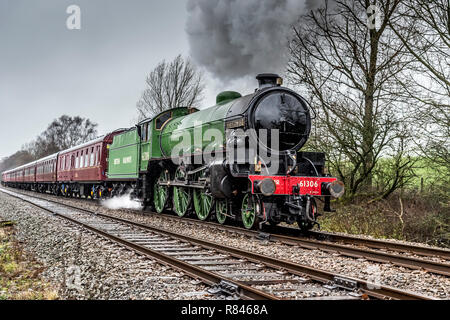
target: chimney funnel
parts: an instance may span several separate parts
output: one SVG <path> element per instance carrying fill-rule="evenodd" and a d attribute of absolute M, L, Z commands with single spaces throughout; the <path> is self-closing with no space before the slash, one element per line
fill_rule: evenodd
<path fill-rule="evenodd" d="M 267 73 L 263 73 L 265 74 L 260 74 L 255 77 L 258 81 L 259 85 L 259 89 L 267 88 L 269 87 L 280 86 L 282 83 L 282 79 L 279 75 L 275 74 Z"/>

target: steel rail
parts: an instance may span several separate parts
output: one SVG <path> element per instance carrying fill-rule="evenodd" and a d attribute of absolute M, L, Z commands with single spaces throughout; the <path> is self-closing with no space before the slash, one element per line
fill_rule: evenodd
<path fill-rule="evenodd" d="M 384 299 L 388 298 L 393 299 L 422 300 L 427 300 L 433 298 L 405 290 L 398 289 L 393 287 L 376 284 L 363 280 L 351 277 L 345 276 L 322 270 L 308 266 L 295 263 L 286 260 L 275 258 L 240 249 L 206 241 L 201 239 L 190 237 L 159 228 L 154 227 L 136 222 L 99 213 L 93 213 L 93 214 L 130 224 L 144 229 L 149 230 L 186 241 L 197 244 L 203 247 L 208 248 L 233 255 L 257 263 L 263 263 L 270 267 L 285 270 L 293 274 L 301 276 L 307 275 L 313 279 L 324 283 L 331 282 L 335 282 L 337 278 L 348 280 L 357 284 L 359 289 L 368 295 L 380 299 Z"/>
<path fill-rule="evenodd" d="M 307 239 L 306 237 L 312 237 L 319 241 L 338 242 L 354 245 L 363 246 L 375 249 L 381 249 L 423 256 L 440 257 L 444 259 L 450 260 L 450 249 L 431 247 L 388 241 L 377 239 L 363 238 L 351 235 L 338 234 L 320 231 L 310 231 L 306 234 L 302 234 L 300 230 L 291 227 L 275 226 L 265 226 L 265 231 L 267 231 L 272 239 L 278 238 L 278 241 L 289 240 L 282 237 L 302 237 L 303 241 Z M 243 234 L 252 235 L 256 232 L 239 227 L 227 225 L 223 225 L 216 223 L 183 217 L 183 221 L 188 221 L 197 224 L 211 225 L 220 229 L 229 230 Z M 66 199 L 82 200 L 92 202 L 98 204 L 99 200 L 84 198 L 68 198 Z M 168 215 L 160 215 L 172 219 L 180 219 L 180 217 Z M 49 196 L 55 196 L 51 194 L 45 194 Z M 136 213 L 141 211 L 133 210 Z M 155 213 L 150 211 L 144 211 L 151 213 Z"/>
<path fill-rule="evenodd" d="M 278 241 L 285 244 L 298 246 L 307 249 L 338 253 L 342 255 L 357 258 L 362 258 L 381 263 L 388 263 L 412 269 L 423 269 L 430 272 L 447 276 L 450 276 L 450 264 L 427 260 L 363 248 L 352 247 L 337 243 L 340 239 L 345 239 L 353 245 L 361 245 L 373 247 L 373 243 L 377 244 L 377 248 L 404 252 L 415 253 L 420 250 L 430 256 L 433 251 L 439 257 L 450 258 L 450 250 L 417 246 L 371 239 L 366 239 L 349 236 L 345 236 L 313 231 L 308 232 L 316 238 L 320 238 L 324 235 L 334 237 L 334 242 L 319 240 L 311 239 L 303 237 L 296 237 L 284 235 L 280 235 L 278 230 L 278 233 L 271 233 L 264 235 L 267 240 Z M 180 219 L 179 217 L 167 215 L 160 215 L 158 216 L 178 221 L 201 225 L 207 225 L 222 230 L 241 234 L 252 237 L 258 237 L 261 233 L 257 231 L 249 230 L 243 228 L 186 218 Z M 295 233 L 299 234 L 299 230 L 287 227 L 272 227 L 272 229 L 278 229 L 283 230 L 287 233 Z M 63 204 L 69 207 L 80 210 L 85 210 L 68 204 Z M 56 201 L 45 199 L 57 203 L 61 203 Z M 393 248 L 388 246 L 394 244 Z M 29 195 L 31 198 L 36 196 Z M 35 197 L 39 199 L 43 198 Z"/>
<path fill-rule="evenodd" d="M 73 206 L 55 201 L 32 196 L 28 196 L 35 198 L 51 202 L 94 215 L 117 221 L 157 233 L 163 234 L 170 237 L 197 244 L 205 248 L 207 248 L 228 254 L 257 263 L 263 263 L 269 267 L 285 270 L 293 274 L 300 276 L 308 276 L 312 279 L 324 283 L 348 283 L 353 284 L 364 293 L 371 297 L 379 299 L 423 300 L 433 300 L 434 298 L 406 290 L 396 288 L 389 286 L 371 283 L 365 280 L 342 275 L 281 259 L 271 257 L 240 249 L 206 241 L 201 239 L 185 236 L 168 230 L 104 214 L 94 212 L 90 210 Z M 17 197 L 18 198 L 33 204 L 31 201 Z M 241 287 L 241 283 L 237 282 Z"/>
<path fill-rule="evenodd" d="M 317 239 L 312 239 L 302 236 L 290 236 L 277 233 L 263 233 L 234 226 L 222 225 L 215 223 L 186 218 L 181 219 L 175 216 L 161 215 L 170 219 L 177 221 L 201 225 L 207 225 L 225 231 L 232 232 L 258 238 L 260 236 L 264 239 L 280 242 L 286 244 L 298 246 L 306 249 L 327 251 L 328 252 L 335 252 L 345 256 L 356 258 L 364 258 L 368 260 L 383 263 L 389 263 L 413 269 L 423 269 L 430 272 L 447 276 L 450 276 L 450 264 L 385 252 L 377 250 L 349 246 L 339 243 L 342 238 L 350 239 L 347 243 L 353 245 L 366 246 L 370 248 L 384 249 L 404 253 L 417 254 L 421 255 L 426 253 L 426 256 L 436 257 L 444 259 L 450 259 L 450 250 L 424 247 L 371 239 L 366 239 L 348 236 L 335 235 L 337 239 L 331 239 L 318 240 L 320 235 L 335 236 L 334 234 L 324 233 L 313 231 Z M 294 229 L 290 228 L 282 227 L 282 229 Z"/>
<path fill-rule="evenodd" d="M 227 225 L 222 225 L 215 223 L 185 218 L 181 219 L 178 217 L 165 215 L 164 217 L 178 221 L 211 226 L 220 230 L 232 232 L 248 236 L 257 238 L 261 236 L 265 239 L 312 250 L 318 250 L 338 253 L 345 256 L 356 258 L 364 258 L 368 260 L 383 263 L 388 263 L 413 269 L 423 269 L 430 272 L 447 276 L 450 276 L 450 264 L 390 253 L 370 249 L 354 247 L 342 244 L 322 240 L 318 240 L 301 237 L 296 237 L 284 235 L 277 233 L 268 233 L 264 234 L 260 232 Z M 408 252 L 414 254 L 416 246 L 410 247 L 404 244 L 395 248 L 410 249 L 408 250 L 403 250 L 400 252 Z M 438 257 L 445 259 L 447 251 L 430 248 L 441 253 Z M 379 249 L 384 249 L 396 251 L 389 247 L 380 245 Z M 383 244 L 390 244 L 390 242 L 380 241 Z M 364 245 L 361 241 L 358 245 Z M 355 242 L 350 244 L 356 245 Z"/>
<path fill-rule="evenodd" d="M 204 283 L 211 286 L 218 285 L 223 280 L 233 284 L 239 288 L 241 298 L 248 300 L 280 300 L 275 296 L 242 283 L 209 271 L 188 263 L 174 258 L 161 252 L 156 251 L 116 236 L 78 220 L 57 212 L 51 209 L 18 196 L 0 189 L 4 193 L 26 202 L 32 205 L 71 222 L 100 235 L 132 250 L 171 267 L 180 271 L 190 276 L 195 279 L 199 279 Z M 97 214 L 87 210 L 70 206 L 71 208 L 89 213 L 98 216 L 102 216 L 111 220 L 111 216 Z M 49 202 L 57 203 L 62 206 L 69 207 L 64 204 L 46 199 L 27 195 L 23 195 L 33 198 Z"/>
<path fill-rule="evenodd" d="M 425 247 L 425 246 L 407 244 L 396 242 L 387 241 L 376 239 L 361 238 L 349 235 L 335 234 L 326 232 L 314 231 L 310 231 L 309 234 L 319 239 L 338 242 L 340 241 L 349 244 L 365 246 L 378 249 L 384 249 L 397 251 L 404 252 L 409 252 L 413 254 L 428 256 L 434 256 L 441 257 L 445 259 L 450 259 L 450 250 L 442 248 Z"/>

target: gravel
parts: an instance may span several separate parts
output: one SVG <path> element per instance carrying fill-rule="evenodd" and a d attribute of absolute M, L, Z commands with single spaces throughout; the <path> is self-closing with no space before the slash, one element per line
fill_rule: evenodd
<path fill-rule="evenodd" d="M 170 231 L 203 239 L 221 244 L 225 243 L 230 246 L 298 263 L 320 269 L 335 272 L 340 274 L 367 280 L 376 284 L 386 285 L 408 290 L 441 299 L 450 299 L 450 278 L 420 270 L 414 270 L 386 263 L 378 263 L 362 259 L 358 259 L 342 256 L 336 253 L 305 249 L 276 242 L 270 242 L 258 240 L 246 236 L 220 230 L 206 226 L 196 225 L 182 220 L 176 221 L 154 214 L 147 213 L 141 214 L 127 210 L 113 210 L 105 208 L 93 202 L 59 198 L 58 201 L 82 207 L 103 213 L 158 227 L 164 228 Z M 49 198 L 55 200 L 54 196 Z"/>
<path fill-rule="evenodd" d="M 53 283 L 58 289 L 59 299 L 165 299 L 169 300 L 182 299 L 218 299 L 207 292 L 208 287 L 177 271 L 122 247 L 106 239 L 93 234 L 22 201 L 0 193 L 0 220 L 11 220 L 16 222 L 16 234 L 18 241 L 22 242 L 25 250 L 33 254 L 36 259 L 47 268 L 42 274 L 45 279 Z"/>

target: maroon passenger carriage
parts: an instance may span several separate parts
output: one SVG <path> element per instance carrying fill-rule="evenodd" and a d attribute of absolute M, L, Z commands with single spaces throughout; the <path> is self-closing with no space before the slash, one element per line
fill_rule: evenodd
<path fill-rule="evenodd" d="M 123 131 L 120 129 L 101 137 L 77 146 L 29 163 L 14 169 L 6 171 L 2 173 L 2 184 L 13 187 L 41 192 L 50 192 L 56 195 L 75 196 L 90 196 L 95 198 L 105 192 L 107 176 L 107 161 L 109 145 L 113 142 L 113 137 Z"/>
<path fill-rule="evenodd" d="M 41 159 L 35 162 L 35 184 L 33 189 L 36 191 L 41 192 L 51 191 L 52 193 L 56 194 L 56 165 L 58 153 L 56 153 Z"/>
<path fill-rule="evenodd" d="M 58 192 L 66 196 L 90 196 L 94 198 L 100 197 L 106 188 L 107 172 L 108 167 L 107 162 L 109 145 L 113 142 L 113 137 L 124 130 L 117 130 L 113 132 L 78 146 L 60 152 L 58 157 L 57 168 L 57 172 Z"/>

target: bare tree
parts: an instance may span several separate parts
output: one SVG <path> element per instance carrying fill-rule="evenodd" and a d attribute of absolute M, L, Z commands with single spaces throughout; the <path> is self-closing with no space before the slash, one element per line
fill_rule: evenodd
<path fill-rule="evenodd" d="M 34 160 L 34 158 L 32 154 L 26 150 L 23 149 L 19 151 L 8 157 L 1 159 L 0 164 L 0 172 L 23 165 Z"/>
<path fill-rule="evenodd" d="M 64 115 L 59 118 L 54 120 L 47 128 L 47 129 L 38 136 L 35 142 L 32 143 L 33 149 L 33 153 L 37 159 L 48 155 L 83 143 L 93 139 L 97 136 L 97 124 L 88 119 L 77 116 L 72 117 Z"/>
<path fill-rule="evenodd" d="M 450 0 L 405 0 L 401 10 L 401 19 L 389 21 L 390 26 L 403 44 L 405 48 L 416 60 L 416 67 L 410 76 L 411 81 L 405 85 L 406 96 L 414 99 L 414 111 L 417 133 L 421 138 L 416 141 L 422 155 L 428 158 L 435 164 L 437 169 L 443 168 L 448 178 L 450 167 L 450 27 Z"/>
<path fill-rule="evenodd" d="M 65 149 L 78 145 L 93 139 L 97 136 L 97 124 L 89 120 L 78 116 L 72 117 L 64 115 L 59 118 L 54 120 L 47 128 L 47 129 L 38 136 L 35 141 L 30 142 L 23 145 L 21 150 L 8 157 L 0 160 L 0 172 L 23 165 L 30 162 Z"/>
<path fill-rule="evenodd" d="M 179 54 L 172 62 L 168 63 L 165 61 L 160 62 L 153 71 L 151 71 L 146 80 L 147 87 L 142 94 L 140 99 L 137 104 L 137 108 L 140 119 L 153 116 L 165 110 L 177 107 L 189 107 L 194 106 L 201 101 L 204 88 L 202 72 L 201 74 L 189 59 L 184 60 Z"/>
<path fill-rule="evenodd" d="M 374 169 L 382 156 L 405 154 L 407 151 L 403 142 L 410 135 L 404 112 L 406 104 L 399 94 L 403 89 L 403 84 L 399 82 L 400 75 L 408 69 L 412 62 L 410 55 L 405 53 L 404 45 L 389 28 L 388 21 L 396 18 L 401 0 L 381 0 L 377 1 L 361 0 L 334 0 L 331 5 L 327 0 L 323 5 L 303 16 L 293 28 L 294 36 L 290 44 L 291 57 L 288 68 L 288 74 L 292 83 L 305 89 L 318 112 L 312 144 L 327 152 L 331 167 L 345 183 L 351 197 L 361 190 L 371 190 Z M 382 196 L 386 197 L 402 183 L 400 177 L 391 181 L 382 192 Z M 396 161 L 396 176 L 408 171 L 404 163 Z M 380 15 L 374 20 L 368 8 L 374 4 L 380 9 Z M 407 168 L 414 164 L 408 161 Z"/>

